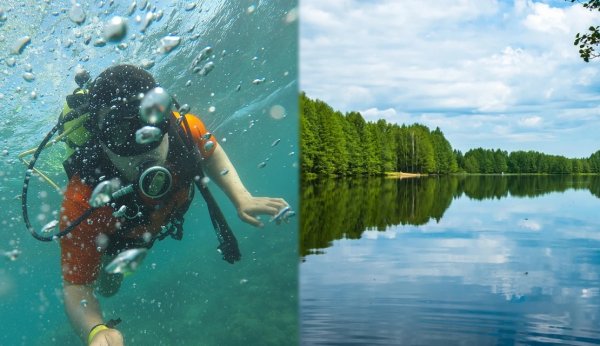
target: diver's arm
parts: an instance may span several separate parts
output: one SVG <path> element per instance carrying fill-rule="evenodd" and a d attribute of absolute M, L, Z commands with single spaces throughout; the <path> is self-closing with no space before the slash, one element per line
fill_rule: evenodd
<path fill-rule="evenodd" d="M 88 335 L 91 329 L 96 325 L 104 323 L 99 303 L 93 294 L 93 287 L 88 285 L 78 285 L 64 282 L 64 295 L 66 311 L 73 328 L 86 345 L 88 342 Z M 123 338 L 120 332 L 115 329 L 106 329 L 97 333 L 90 345 L 120 346 L 124 345 Z M 84 300 L 88 302 L 85 304 L 80 303 Z"/>
<path fill-rule="evenodd" d="M 286 201 L 280 198 L 260 197 L 253 197 L 243 184 L 235 168 L 220 145 L 215 147 L 215 149 L 211 156 L 204 160 L 204 169 L 209 178 L 217 184 L 226 194 L 238 211 L 238 215 L 243 221 L 258 227 L 262 227 L 263 223 L 255 217 L 260 214 L 276 215 L 280 210 L 288 205 Z M 223 170 L 227 170 L 227 174 L 222 174 Z"/>

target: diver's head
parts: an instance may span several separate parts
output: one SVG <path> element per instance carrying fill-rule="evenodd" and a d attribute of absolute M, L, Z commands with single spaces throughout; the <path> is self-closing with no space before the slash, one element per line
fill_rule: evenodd
<path fill-rule="evenodd" d="M 96 79 L 90 89 L 90 111 L 93 121 L 94 130 L 101 143 L 102 147 L 119 156 L 129 157 L 143 155 L 151 152 L 165 142 L 165 135 L 168 131 L 169 115 L 159 121 L 149 124 L 140 116 L 140 105 L 145 93 L 157 87 L 157 83 L 150 73 L 136 66 L 123 64 L 110 67 L 101 73 Z M 148 125 L 154 126 L 154 130 L 159 129 L 160 133 L 154 135 L 152 140 L 136 140 L 136 132 Z"/>

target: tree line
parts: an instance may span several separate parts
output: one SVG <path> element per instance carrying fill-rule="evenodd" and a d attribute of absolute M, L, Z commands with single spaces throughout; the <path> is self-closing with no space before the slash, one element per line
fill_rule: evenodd
<path fill-rule="evenodd" d="M 475 173 L 516 173 L 561 174 L 600 173 L 600 149 L 588 158 L 570 158 L 531 151 L 517 151 L 509 153 L 505 151 L 479 148 L 470 150 L 464 153 L 454 149 L 439 128 L 432 131 L 426 126 L 419 124 L 405 125 L 391 124 L 382 119 L 375 122 L 366 122 L 359 112 L 350 112 L 343 114 L 319 99 L 313 100 L 301 92 L 300 99 L 300 123 L 301 171 L 305 177 L 326 175 L 347 176 L 382 175 L 388 172 L 399 172 L 433 174 L 447 174 L 460 172 Z"/>
<path fill-rule="evenodd" d="M 351 112 L 344 114 L 334 110 L 324 102 L 319 100 L 312 100 L 302 93 L 300 97 L 301 164 L 303 173 L 322 175 L 352 176 L 361 175 L 378 175 L 392 171 L 431 173 L 449 173 L 458 171 L 457 161 L 451 146 L 438 127 L 432 132 L 424 125 L 416 124 L 408 126 L 404 125 L 390 124 L 383 120 L 367 123 L 359 112 Z"/>
<path fill-rule="evenodd" d="M 556 155 L 550 155 L 534 151 L 517 151 L 509 153 L 507 151 L 478 148 L 470 150 L 463 156 L 457 151 L 457 159 L 461 168 L 468 173 L 530 173 L 561 174 L 600 173 L 600 150 L 591 155 L 589 158 L 568 158 Z"/>

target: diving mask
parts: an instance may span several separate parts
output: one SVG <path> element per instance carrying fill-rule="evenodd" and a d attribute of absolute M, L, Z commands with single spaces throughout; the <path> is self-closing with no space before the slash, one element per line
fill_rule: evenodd
<path fill-rule="evenodd" d="M 101 112 L 98 123 L 100 140 L 114 153 L 121 156 L 135 156 L 149 151 L 156 148 L 161 142 L 163 135 L 168 132 L 172 102 L 171 96 L 162 88 L 158 87 L 149 91 L 145 95 L 141 94 L 134 97 L 129 101 L 115 104 Z"/>

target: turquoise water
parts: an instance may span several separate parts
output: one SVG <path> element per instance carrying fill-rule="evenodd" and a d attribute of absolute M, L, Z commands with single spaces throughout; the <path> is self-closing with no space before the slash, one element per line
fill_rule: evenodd
<path fill-rule="evenodd" d="M 303 188 L 302 215 L 310 215 L 310 219 L 302 218 L 301 241 L 300 291 L 301 345 L 529 345 L 550 344 L 573 345 L 598 345 L 600 340 L 600 221 L 597 216 L 600 209 L 600 177 L 567 177 L 462 177 L 395 180 L 352 180 L 307 184 Z"/>
<path fill-rule="evenodd" d="M 20 201 L 16 197 L 21 191 L 25 167 L 17 160 L 17 154 L 36 145 L 55 123 L 66 96 L 77 86 L 72 79 L 79 64 L 94 76 L 113 63 L 141 64 L 143 59 L 152 59 L 155 65 L 148 69 L 161 84 L 182 103 L 188 103 L 220 141 L 248 189 L 256 196 L 284 197 L 294 209 L 298 209 L 297 138 L 297 27 L 295 1 L 149 1 L 138 1 L 133 13 L 128 16 L 129 1 L 80 2 L 87 15 L 85 22 L 79 26 L 69 19 L 70 1 L 3 1 L 0 6 L 5 12 L 7 21 L 0 21 L 0 167 L 1 232 L 0 251 L 18 249 L 22 254 L 14 261 L 0 257 L 0 345 L 80 345 L 71 329 L 62 305 L 59 248 L 57 243 L 42 243 L 30 237 L 22 221 Z M 123 321 L 119 327 L 128 345 L 238 345 L 297 344 L 297 219 L 279 226 L 265 221 L 265 228 L 259 230 L 240 221 L 225 196 L 213 184 L 211 188 L 238 239 L 243 261 L 231 265 L 222 260 L 216 250 L 217 242 L 204 203 L 198 195 L 186 217 L 184 239 L 180 241 L 168 239 L 155 245 L 138 271 L 126 279 L 117 297 L 100 300 L 107 319 L 119 316 Z M 60 204 L 60 195 L 43 182 L 35 180 L 30 186 L 29 209 L 35 226 L 40 227 L 50 220 Z M 116 15 L 128 17 L 129 29 L 121 47 L 113 43 L 97 48 L 94 43 L 101 33 L 102 23 Z M 39 165 L 62 185 L 66 182 L 60 165 L 61 149 L 49 149 L 42 154 Z M 206 76 L 195 75 L 189 68 L 192 61 L 207 45 L 213 48 L 215 68 Z M 159 40 L 168 34 L 180 36 L 182 43 L 168 54 L 158 53 Z M 16 40 L 26 35 L 31 36 L 31 43 L 18 55 L 9 54 Z M 142 36 L 141 30 L 147 13 L 162 11 L 162 18 L 151 22 Z M 36 79 L 28 83 L 22 76 L 30 67 Z M 88 34 L 92 40 L 87 46 L 84 42 Z M 271 146 L 279 138 L 279 145 Z"/>

